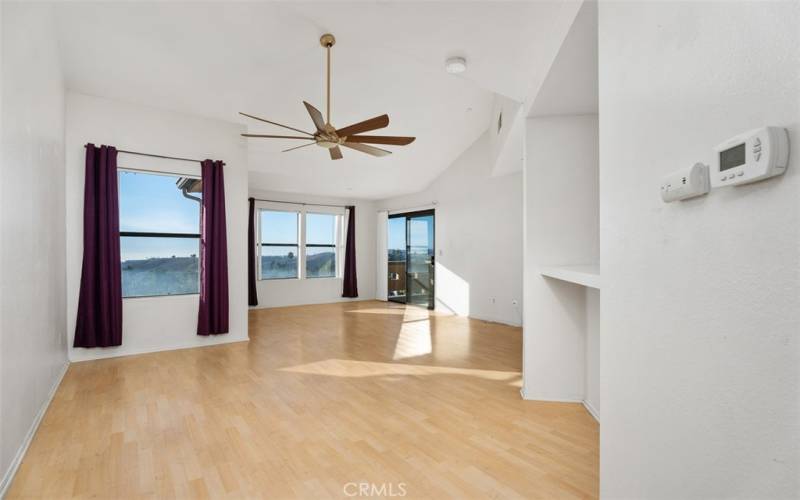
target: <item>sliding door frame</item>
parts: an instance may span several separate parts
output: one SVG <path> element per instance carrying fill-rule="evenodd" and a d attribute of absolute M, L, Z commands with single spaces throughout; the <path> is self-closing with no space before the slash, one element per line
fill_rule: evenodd
<path fill-rule="evenodd" d="M 416 217 L 432 215 L 433 232 L 432 230 L 433 237 L 432 246 L 433 254 L 430 256 L 431 260 L 431 298 L 427 307 L 431 311 L 435 308 L 436 289 L 435 284 L 436 244 L 436 215 L 435 208 L 409 212 L 389 213 L 387 221 L 387 239 L 388 237 L 388 220 L 395 218 L 405 218 L 405 253 L 406 293 L 403 298 L 388 296 L 388 279 L 387 282 L 387 297 L 389 301 L 406 304 L 408 304 L 409 290 L 410 242 L 410 229 L 409 220 Z"/>

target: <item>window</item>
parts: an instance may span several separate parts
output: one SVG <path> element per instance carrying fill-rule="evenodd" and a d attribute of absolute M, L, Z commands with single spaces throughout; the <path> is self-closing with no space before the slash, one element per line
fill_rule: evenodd
<path fill-rule="evenodd" d="M 119 170 L 120 243 L 123 297 L 137 297 L 194 294 L 199 292 L 199 239 L 201 184 L 200 178 Z"/>
<path fill-rule="evenodd" d="M 261 279 L 285 279 L 298 277 L 298 221 L 299 213 L 267 210 L 262 210 L 260 218 L 261 224 Z"/>
<path fill-rule="evenodd" d="M 282 205 L 268 204 L 268 208 L 261 208 L 259 212 L 259 225 L 260 243 L 258 247 L 260 268 L 259 275 L 261 280 L 286 279 L 335 278 L 340 275 L 340 260 L 343 253 L 340 247 L 343 241 L 343 210 L 329 210 L 325 207 L 319 208 L 313 212 L 307 211 L 304 206 L 298 204 L 296 210 L 281 210 Z"/>
<path fill-rule="evenodd" d="M 336 238 L 337 216 L 333 214 L 306 213 L 306 249 L 305 256 L 306 278 L 336 277 Z"/>

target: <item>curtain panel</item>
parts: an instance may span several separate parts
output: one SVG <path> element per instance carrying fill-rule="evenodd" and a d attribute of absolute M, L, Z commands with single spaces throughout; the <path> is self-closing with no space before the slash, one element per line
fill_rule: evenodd
<path fill-rule="evenodd" d="M 226 222 L 223 164 L 221 161 L 204 160 L 201 165 L 202 179 L 201 231 L 200 252 L 200 293 L 197 334 L 202 335 L 224 334 L 229 332 L 229 301 Z"/>
<path fill-rule="evenodd" d="M 358 297 L 356 268 L 355 217 L 355 206 L 347 206 L 348 217 L 345 252 L 345 257 L 343 279 L 343 290 L 342 297 L 349 298 L 354 298 Z"/>
<path fill-rule="evenodd" d="M 255 232 L 255 200 L 251 197 L 249 200 L 249 212 L 248 235 L 248 302 L 249 306 L 257 306 L 258 302 L 256 282 L 257 257 Z"/>
<path fill-rule="evenodd" d="M 117 346 L 122 345 L 122 302 L 118 188 L 117 177 L 117 149 L 110 146 L 96 146 L 90 143 L 86 145 L 83 232 L 83 258 L 77 317 L 73 346 L 87 348 Z"/>

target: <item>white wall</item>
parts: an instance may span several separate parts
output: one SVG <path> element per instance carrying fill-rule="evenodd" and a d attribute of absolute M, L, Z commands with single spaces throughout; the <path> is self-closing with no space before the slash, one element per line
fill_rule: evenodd
<path fill-rule="evenodd" d="M 568 401 L 583 401 L 586 393 L 586 346 L 587 326 L 585 290 L 583 286 L 541 276 L 539 269 L 546 266 L 593 264 L 599 261 L 598 170 L 598 120 L 596 115 L 578 115 L 527 119 L 526 162 L 524 168 L 525 202 L 525 241 L 524 266 L 525 282 L 524 377 L 523 394 L 529 399 Z"/>
<path fill-rule="evenodd" d="M 606 498 L 796 498 L 800 496 L 800 123 L 800 4 L 793 2 L 601 2 L 599 18 L 602 318 L 601 373 L 602 422 L 601 433 L 601 495 Z M 656 189 L 661 176 L 699 161 L 711 164 L 713 147 L 730 136 L 767 124 L 789 127 L 792 153 L 786 175 L 746 187 L 716 189 L 707 196 L 687 202 L 663 204 Z"/>
<path fill-rule="evenodd" d="M 245 130 L 240 125 L 171 112 L 69 92 L 67 96 L 66 131 L 67 317 L 67 333 L 72 361 L 186 347 L 193 347 L 248 339 L 246 266 L 247 258 L 247 219 L 248 215 L 247 186 L 248 179 L 244 140 L 238 135 Z M 80 283 L 82 252 L 82 221 L 84 181 L 84 145 L 89 142 L 111 145 L 127 150 L 197 159 L 211 158 L 225 161 L 225 185 L 228 244 L 230 330 L 229 334 L 205 337 L 196 335 L 198 295 L 123 299 L 123 345 L 118 347 L 86 349 L 72 348 Z M 152 169 L 183 173 L 199 173 L 199 165 L 195 163 L 154 159 L 124 154 L 118 156 L 118 166 Z"/>
<path fill-rule="evenodd" d="M 0 307 L 0 475 L 0 497 L 12 471 L 66 366 L 65 312 L 64 229 L 64 91 L 51 13 L 46 6 L 2 3 L 0 10 L 2 14 L 2 149 L 0 176 Z"/>
<path fill-rule="evenodd" d="M 460 156 L 447 170 L 422 192 L 376 202 L 376 208 L 394 210 L 427 206 L 436 201 L 435 237 L 437 253 L 435 287 L 438 309 L 482 319 L 516 325 L 521 324 L 522 274 L 522 196 L 521 173 L 494 177 L 488 130 Z"/>
<path fill-rule="evenodd" d="M 356 249 L 358 288 L 359 298 L 342 298 L 342 278 L 328 278 L 285 280 L 257 280 L 259 308 L 340 302 L 359 300 L 371 300 L 375 298 L 376 213 L 374 203 L 369 201 L 317 196 L 292 193 L 279 193 L 261 189 L 251 179 L 250 194 L 254 198 L 301 203 L 311 203 L 341 205 L 352 205 L 356 207 Z"/>

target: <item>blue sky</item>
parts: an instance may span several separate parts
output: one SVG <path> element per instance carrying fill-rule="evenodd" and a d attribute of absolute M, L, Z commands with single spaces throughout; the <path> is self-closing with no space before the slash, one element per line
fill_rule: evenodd
<path fill-rule="evenodd" d="M 123 171 L 119 171 L 120 231 L 188 233 L 199 234 L 199 203 L 184 197 L 176 185 L 177 177 L 173 176 Z M 142 259 L 153 257 L 187 256 L 199 254 L 199 241 L 195 239 L 123 237 L 121 241 L 121 260 Z M 263 211 L 262 215 L 263 241 L 273 243 L 297 243 L 297 215 L 293 213 Z M 308 213 L 306 218 L 307 224 L 307 244 L 330 244 L 335 242 L 335 219 L 333 215 Z M 191 195 L 200 197 L 199 192 Z"/>
<path fill-rule="evenodd" d="M 199 203 L 183 197 L 176 184 L 177 177 L 173 176 L 119 171 L 120 221 L 120 231 L 199 233 Z M 199 253 L 199 241 L 194 239 L 124 237 L 121 242 L 122 260 L 141 259 L 152 257 L 187 256 Z M 261 215 L 262 221 L 262 242 L 277 243 L 297 243 L 297 214 L 288 212 L 262 211 Z M 329 244 L 335 241 L 335 220 L 333 215 L 306 213 L 307 244 Z M 389 218 L 389 249 L 405 249 L 405 218 Z M 412 242 L 433 241 L 433 225 L 421 220 L 412 220 L 411 227 Z"/>
<path fill-rule="evenodd" d="M 176 185 L 177 177 L 172 176 L 119 171 L 120 231 L 199 233 L 199 202 L 184 198 Z M 159 238 L 123 237 L 121 241 L 121 261 L 159 257 L 199 255 L 199 239 Z M 195 192 L 194 196 L 201 195 Z"/>
<path fill-rule="evenodd" d="M 433 238 L 433 231 L 432 216 L 426 216 L 423 218 L 411 219 L 410 235 L 412 244 L 416 246 L 420 244 L 428 244 L 432 250 Z M 388 224 L 388 231 L 389 235 L 388 240 L 389 249 L 397 249 L 404 250 L 406 245 L 406 218 L 401 217 L 390 218 Z"/>
<path fill-rule="evenodd" d="M 261 211 L 261 225 L 262 229 L 261 238 L 263 243 L 281 243 L 298 244 L 298 217 L 295 212 Z M 335 244 L 335 216 L 330 214 L 322 214 L 306 213 L 306 244 Z"/>

